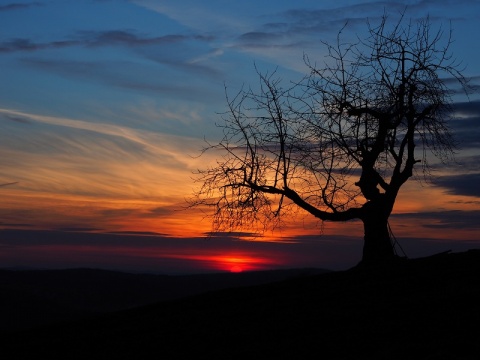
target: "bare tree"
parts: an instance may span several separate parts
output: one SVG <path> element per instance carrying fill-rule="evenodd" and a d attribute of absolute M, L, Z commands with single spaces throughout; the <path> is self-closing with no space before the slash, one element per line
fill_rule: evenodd
<path fill-rule="evenodd" d="M 447 124 L 451 114 L 451 93 L 445 81 L 454 78 L 466 90 L 467 83 L 457 62 L 450 56 L 451 30 L 446 33 L 441 28 L 434 30 L 428 18 L 417 21 L 408 21 L 404 18 L 390 26 L 385 15 L 378 26 L 367 23 L 368 35 L 355 43 L 342 43 L 340 31 L 335 45 L 324 43 L 329 53 L 321 68 L 304 56 L 310 73 L 301 81 L 284 89 L 275 72 L 263 74 L 257 71 L 260 81 L 260 90 L 243 89 L 233 98 L 227 97 L 228 109 L 222 125 L 224 137 L 218 144 L 208 146 L 207 150 L 221 151 L 216 166 L 199 171 L 199 180 L 203 185 L 195 197 L 194 205 L 205 205 L 213 208 L 213 223 L 216 230 L 251 227 L 255 224 L 277 225 L 282 215 L 297 206 L 323 221 L 346 221 L 360 218 L 364 227 L 363 263 L 389 262 L 395 257 L 389 233 L 388 220 L 400 189 L 418 168 L 425 174 L 428 170 L 428 154 L 432 154 L 444 162 L 453 156 L 454 140 Z"/>

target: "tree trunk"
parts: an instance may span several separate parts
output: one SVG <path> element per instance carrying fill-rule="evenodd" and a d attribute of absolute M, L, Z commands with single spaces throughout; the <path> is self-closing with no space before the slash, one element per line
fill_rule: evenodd
<path fill-rule="evenodd" d="M 364 243 L 362 263 L 367 265 L 374 264 L 374 265 L 391 263 L 395 257 L 394 252 L 393 245 L 392 245 L 388 228 L 388 219 L 390 212 L 382 195 L 381 197 L 375 200 L 367 202 L 363 207 L 364 213 L 363 219 L 364 229 Z"/>

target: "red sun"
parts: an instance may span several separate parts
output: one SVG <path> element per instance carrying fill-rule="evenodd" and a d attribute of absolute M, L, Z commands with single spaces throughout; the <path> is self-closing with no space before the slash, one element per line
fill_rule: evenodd
<path fill-rule="evenodd" d="M 239 273 L 243 271 L 241 267 L 239 265 L 235 265 L 231 267 L 230 271 L 233 273 Z"/>

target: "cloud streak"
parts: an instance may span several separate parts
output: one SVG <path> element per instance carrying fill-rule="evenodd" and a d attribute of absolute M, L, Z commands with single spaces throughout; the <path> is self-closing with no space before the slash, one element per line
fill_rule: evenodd
<path fill-rule="evenodd" d="M 191 187 L 191 174 L 198 160 L 191 157 L 201 147 L 200 140 L 184 137 L 169 135 L 143 130 L 137 130 L 123 126 L 90 122 L 65 118 L 44 116 L 4 109 L 0 109 L 0 116 L 5 115 L 28 120 L 28 124 L 18 124 L 23 128 L 21 132 L 17 130 L 17 138 L 10 139 L 3 134 L 1 150 L 4 155 L 0 161 L 2 183 L 19 182 L 14 188 L 24 191 L 36 191 L 54 194 L 85 196 L 100 200 L 105 198 L 144 199 L 151 199 L 152 203 L 148 205 L 143 203 L 141 207 L 154 208 L 183 202 L 185 187 Z M 154 214 L 142 209 L 139 216 L 152 218 Z M 37 133 L 34 141 L 28 139 L 30 131 Z"/>
<path fill-rule="evenodd" d="M 445 176 L 435 177 L 434 184 L 441 187 L 446 189 L 447 193 L 453 195 L 463 195 L 465 196 L 478 197 L 480 201 L 480 173 L 476 173 L 472 174 L 465 174 Z"/>
<path fill-rule="evenodd" d="M 101 124 L 72 119 L 30 114 L 13 110 L 5 109 L 0 109 L 0 114 L 4 114 L 10 118 L 20 119 L 26 123 L 34 121 L 46 124 L 70 128 L 80 130 L 86 130 L 100 134 L 122 138 L 167 155 L 174 155 L 175 153 L 171 151 L 165 154 L 165 149 L 160 147 L 153 142 L 146 140 L 150 135 L 129 128 L 111 124 Z M 170 138 L 169 137 L 170 141 L 175 141 Z"/>
<path fill-rule="evenodd" d="M 210 48 L 210 44 L 214 39 L 213 35 L 193 34 L 177 34 L 147 35 L 134 30 L 124 29 L 114 29 L 110 30 L 79 30 L 62 39 L 40 42 L 36 41 L 32 38 L 16 38 L 0 41 L 0 53 L 9 54 L 35 54 L 37 57 L 22 57 L 19 62 L 28 67 L 72 77 L 86 79 L 128 89 L 166 94 L 170 96 L 184 97 L 189 100 L 199 99 L 210 96 L 208 91 L 200 85 L 198 77 L 206 79 L 224 79 L 224 73 L 219 65 L 215 66 L 210 62 L 223 53 L 220 49 Z M 92 60 L 92 53 L 100 49 L 119 49 L 126 52 L 113 58 L 102 60 L 98 59 Z M 65 54 L 70 49 L 81 49 L 84 55 L 71 59 L 61 56 L 53 56 L 51 52 L 54 51 L 58 54 Z M 143 58 L 150 62 L 132 60 L 132 57 Z M 152 72 L 156 72 L 158 76 L 152 77 Z"/>
<path fill-rule="evenodd" d="M 4 12 L 17 10 L 26 9 L 28 8 L 42 6 L 43 4 L 39 2 L 32 2 L 28 3 L 11 3 L 4 5 L 0 5 L 0 12 Z"/>
<path fill-rule="evenodd" d="M 0 42 L 0 51 L 5 53 L 27 51 L 36 51 L 48 49 L 57 49 L 76 46 L 87 47 L 106 47 L 121 46 L 125 47 L 156 46 L 169 45 L 192 40 L 206 42 L 210 41 L 214 38 L 200 35 L 194 35 L 190 36 L 177 34 L 171 34 L 153 37 L 141 36 L 134 31 L 122 30 L 92 31 L 83 30 L 73 34 L 68 40 L 58 40 L 42 43 L 38 43 L 26 38 L 17 38 L 6 41 Z"/>
<path fill-rule="evenodd" d="M 410 221 L 421 221 L 423 227 L 432 229 L 457 230 L 461 229 L 463 230 L 476 231 L 480 229 L 480 223 L 476 220 L 480 218 L 480 210 L 448 210 L 446 211 L 442 211 L 414 213 L 392 214 L 392 219 L 404 219 Z"/>

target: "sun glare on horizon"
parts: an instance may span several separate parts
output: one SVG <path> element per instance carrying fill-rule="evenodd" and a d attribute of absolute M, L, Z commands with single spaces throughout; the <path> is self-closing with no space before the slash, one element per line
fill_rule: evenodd
<path fill-rule="evenodd" d="M 230 270 L 230 272 L 234 273 L 238 273 L 243 272 L 243 269 L 238 265 L 234 265 Z"/>
<path fill-rule="evenodd" d="M 232 273 L 238 273 L 248 271 L 260 270 L 266 267 L 271 262 L 266 259 L 259 258 L 251 256 L 243 255 L 237 255 L 233 256 L 229 255 L 213 256 L 212 259 L 216 264 L 216 266 L 219 270 L 228 271 Z"/>

